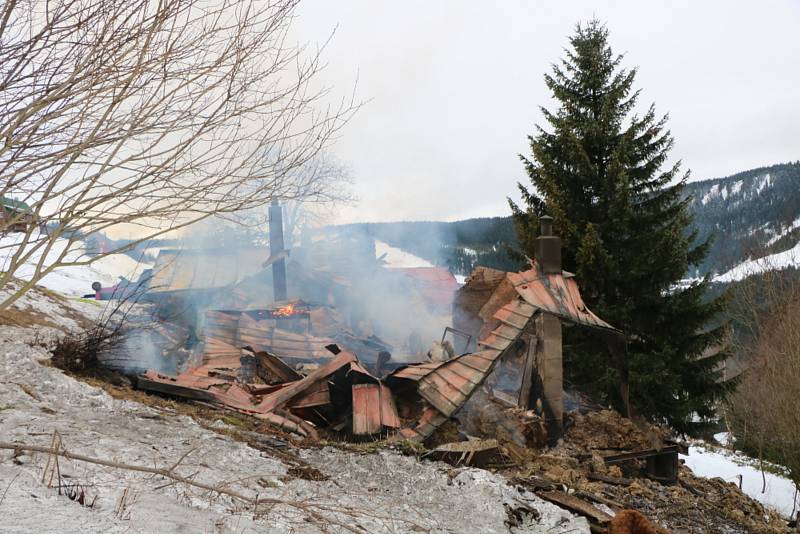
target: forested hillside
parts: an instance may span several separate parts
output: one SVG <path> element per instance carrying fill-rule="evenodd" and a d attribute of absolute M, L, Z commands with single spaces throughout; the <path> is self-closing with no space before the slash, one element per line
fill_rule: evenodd
<path fill-rule="evenodd" d="M 690 205 L 695 227 L 699 230 L 701 239 L 714 234 L 714 242 L 707 258 L 698 274 L 713 272 L 721 273 L 748 258 L 757 258 L 790 249 L 797 243 L 800 235 L 800 162 L 795 162 L 750 170 L 728 177 L 689 183 L 686 190 L 693 198 Z"/>
<path fill-rule="evenodd" d="M 722 273 L 749 258 L 757 258 L 791 249 L 800 239 L 800 161 L 750 170 L 727 177 L 694 182 L 687 185 L 686 194 L 692 197 L 689 206 L 700 239 L 715 236 L 708 257 L 696 272 L 687 275 L 702 276 L 708 273 Z M 455 274 L 468 274 L 477 264 L 509 270 L 518 268 L 520 264 L 510 258 L 507 251 L 518 244 L 510 216 L 472 219 L 454 222 L 411 222 L 354 224 L 346 226 L 441 265 L 447 265 Z"/>

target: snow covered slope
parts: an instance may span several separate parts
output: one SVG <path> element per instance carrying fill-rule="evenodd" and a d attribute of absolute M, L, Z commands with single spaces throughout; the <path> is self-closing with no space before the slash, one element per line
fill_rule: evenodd
<path fill-rule="evenodd" d="M 795 508 L 796 495 L 794 485 L 788 478 L 769 472 L 762 473 L 757 466 L 757 461 L 741 454 L 718 448 L 698 444 L 690 447 L 689 456 L 680 456 L 695 474 L 706 477 L 719 477 L 728 482 L 740 483 L 737 478 L 741 477 L 741 488 L 744 493 L 779 512 L 782 516 L 789 517 Z"/>
<path fill-rule="evenodd" d="M 143 270 L 152 267 L 148 264 L 141 263 L 123 254 L 114 254 L 100 259 L 88 265 L 61 267 L 44 277 L 38 284 L 54 291 L 71 296 L 81 296 L 92 292 L 91 286 L 94 281 L 98 281 L 104 286 L 111 286 L 117 283 L 120 277 L 136 280 Z M 0 237 L 0 270 L 6 270 L 13 255 L 21 244 L 23 234 L 14 233 Z M 30 280 L 35 270 L 36 265 L 42 256 L 42 251 L 38 249 L 14 274 L 17 279 Z M 65 261 L 84 261 L 90 259 L 85 253 L 85 246 L 81 243 L 76 243 L 66 256 Z M 47 255 L 46 264 L 53 263 L 68 245 L 67 239 L 58 239 Z"/>
<path fill-rule="evenodd" d="M 780 270 L 790 267 L 796 267 L 800 266 L 800 241 L 790 249 L 755 259 L 747 259 L 726 272 L 713 278 L 714 282 L 730 282 L 742 280 L 752 275 L 774 270 Z"/>

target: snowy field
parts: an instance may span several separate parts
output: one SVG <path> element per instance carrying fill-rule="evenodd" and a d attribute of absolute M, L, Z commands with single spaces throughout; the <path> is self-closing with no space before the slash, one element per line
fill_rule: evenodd
<path fill-rule="evenodd" d="M 194 420 L 169 409 L 157 409 L 127 400 L 115 400 L 103 391 L 39 363 L 49 356 L 31 331 L 0 326 L 0 372 L 6 385 L 0 388 L 0 441 L 49 446 L 56 430 L 68 450 L 96 458 L 140 466 L 175 467 L 175 472 L 196 482 L 224 488 L 252 498 L 276 500 L 260 506 L 257 513 L 227 495 L 176 483 L 160 476 L 63 459 L 58 463 L 62 478 L 85 489 L 91 509 L 69 499 L 41 480 L 48 467 L 48 454 L 38 453 L 15 454 L 10 450 L 0 450 L 0 532 L 29 533 L 56 532 L 148 533 L 152 532 L 285 533 L 305 534 L 346 531 L 332 523 L 348 524 L 350 532 L 391 533 L 513 532 L 589 534 L 589 523 L 525 491 L 513 487 L 498 475 L 472 468 L 455 468 L 439 462 L 422 461 L 387 450 L 372 454 L 346 452 L 333 448 L 296 449 L 290 445 L 287 450 L 330 478 L 310 481 L 292 473 L 293 461 L 248 446 L 202 426 Z M 517 527 L 508 525 L 509 509 L 532 508 Z M 219 419 L 210 425 L 223 430 L 234 428 Z"/>
<path fill-rule="evenodd" d="M 52 290 L 68 296 L 82 296 L 93 292 L 90 285 L 97 280 L 105 287 L 115 285 L 121 276 L 135 281 L 143 270 L 151 267 L 151 265 L 138 262 L 125 254 L 114 254 L 100 259 L 88 265 L 60 267 L 43 278 L 38 284 Z M 21 242 L 23 234 L 15 233 L 0 237 L 0 270 L 5 270 Z M 42 249 L 34 252 L 31 256 L 15 273 L 16 279 L 29 280 L 35 271 L 36 265 L 42 257 Z M 75 262 L 89 259 L 82 242 L 72 244 L 63 261 Z M 47 255 L 45 265 L 55 262 L 68 245 L 67 239 L 58 239 Z M 28 250 L 32 249 L 29 243 Z"/>
<path fill-rule="evenodd" d="M 758 462 L 753 458 L 721 448 L 698 443 L 691 446 L 688 456 L 681 455 L 687 466 L 697 475 L 710 478 L 718 477 L 730 482 L 739 483 L 738 476 L 742 478 L 742 491 L 751 497 L 776 510 L 785 517 L 789 517 L 795 509 L 795 502 L 796 497 L 794 485 L 789 479 L 773 473 L 767 472 L 762 473 L 758 468 Z M 727 439 L 727 434 L 722 433 L 714 437 L 724 444 Z"/>

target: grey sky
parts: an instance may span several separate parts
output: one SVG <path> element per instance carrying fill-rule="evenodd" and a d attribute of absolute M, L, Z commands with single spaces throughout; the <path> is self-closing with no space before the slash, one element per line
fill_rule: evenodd
<path fill-rule="evenodd" d="M 347 94 L 358 77 L 357 97 L 370 101 L 345 129 L 332 151 L 352 168 L 359 204 L 339 210 L 336 221 L 445 220 L 508 214 L 505 197 L 516 192 L 515 182 L 526 179 L 516 154 L 528 151 L 526 137 L 542 119 L 537 106 L 553 107 L 542 76 L 561 57 L 575 23 L 596 16 L 607 23 L 613 50 L 626 53 L 624 66 L 640 68 L 636 86 L 643 89 L 642 104 L 655 102 L 658 113 L 670 113 L 670 127 L 677 141 L 672 155 L 692 171 L 692 180 L 718 177 L 751 168 L 800 158 L 800 0 L 745 2 L 720 1 L 640 2 L 524 2 L 520 1 L 416 2 L 304 0 L 299 10 L 294 33 L 302 41 L 321 42 L 337 27 L 325 55 L 328 66 L 322 75 L 339 96 Z"/>

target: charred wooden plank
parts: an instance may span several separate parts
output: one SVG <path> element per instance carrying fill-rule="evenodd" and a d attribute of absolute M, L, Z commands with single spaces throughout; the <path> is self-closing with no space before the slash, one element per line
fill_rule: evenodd
<path fill-rule="evenodd" d="M 612 521 L 612 516 L 606 513 L 589 503 L 573 495 L 568 494 L 562 491 L 555 490 L 553 491 L 542 491 L 535 493 L 540 497 L 546 500 L 592 520 L 597 523 L 604 524 Z"/>
<path fill-rule="evenodd" d="M 614 485 L 623 486 L 629 486 L 632 482 L 632 480 L 627 478 L 621 477 L 615 477 L 607 475 L 596 473 L 589 473 L 585 476 L 590 480 L 602 482 Z"/>
<path fill-rule="evenodd" d="M 244 350 L 252 354 L 258 361 L 258 363 L 266 369 L 280 381 L 289 382 L 302 379 L 302 376 L 279 358 L 265 351 L 256 351 L 250 347 L 244 347 Z"/>
<path fill-rule="evenodd" d="M 206 390 L 199 389 L 153 380 L 140 376 L 136 380 L 137 388 L 144 390 L 166 394 L 168 395 L 209 402 L 216 402 L 216 398 L 214 394 Z"/>

